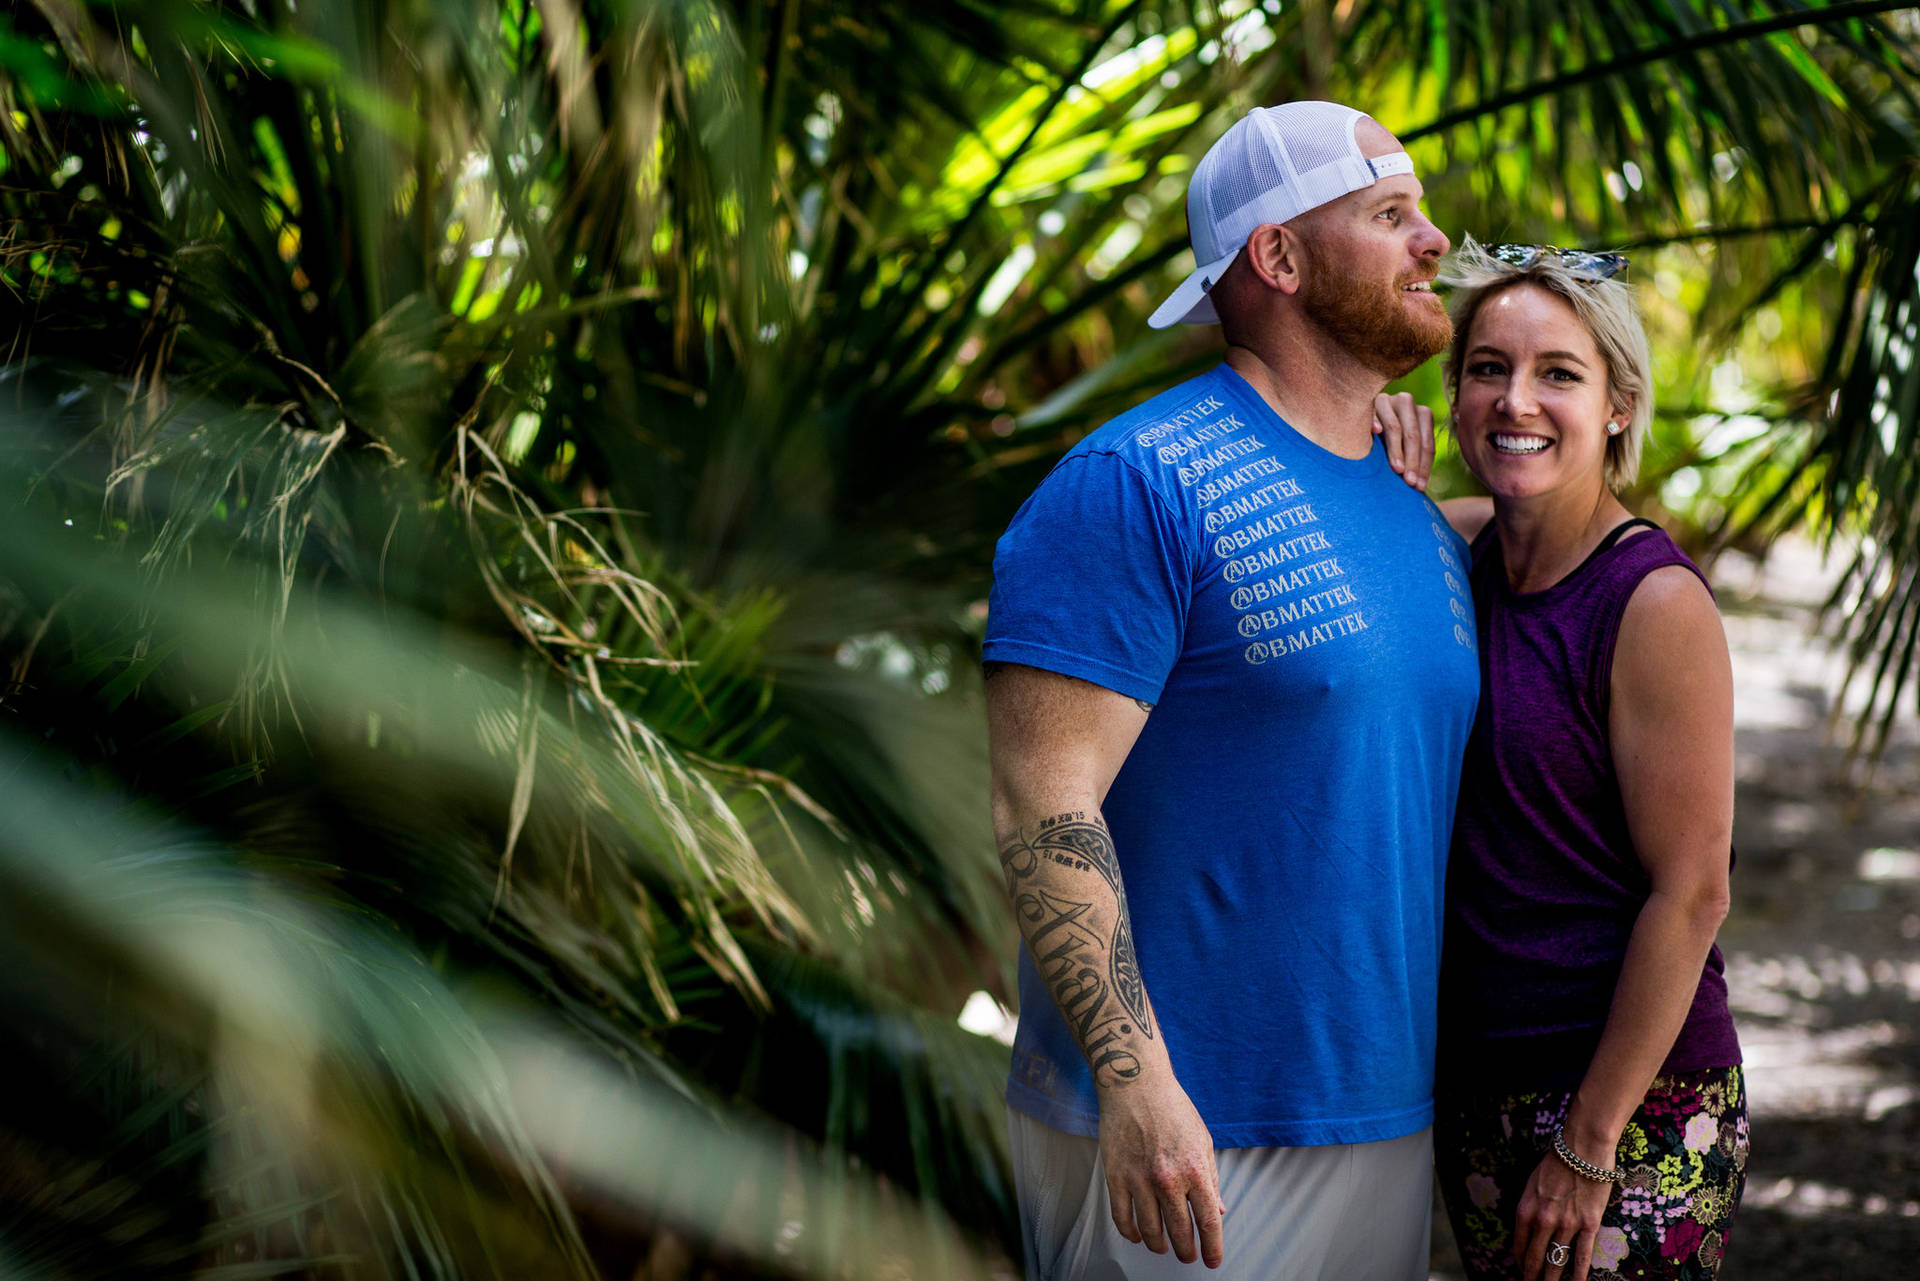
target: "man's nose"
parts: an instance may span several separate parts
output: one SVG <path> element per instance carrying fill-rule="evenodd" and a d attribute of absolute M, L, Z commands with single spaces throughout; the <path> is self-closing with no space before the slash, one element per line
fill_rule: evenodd
<path fill-rule="evenodd" d="M 1416 256 L 1437 258 L 1443 256 L 1452 245 L 1446 234 L 1421 211 L 1416 209 L 1415 214 L 1419 222 L 1413 239 L 1412 248 Z"/>

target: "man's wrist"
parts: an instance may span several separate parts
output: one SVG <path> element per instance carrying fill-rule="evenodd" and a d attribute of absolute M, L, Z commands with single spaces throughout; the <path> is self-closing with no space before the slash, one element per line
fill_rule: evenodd
<path fill-rule="evenodd" d="M 1143 1051 L 1136 1070 L 1124 1076 L 1116 1073 L 1096 1071 L 1094 1081 L 1096 1094 L 1103 1106 L 1108 1099 L 1134 1098 L 1178 1083 L 1164 1054 L 1156 1054 L 1152 1051 L 1158 1048 L 1157 1043 L 1150 1043 Z"/>

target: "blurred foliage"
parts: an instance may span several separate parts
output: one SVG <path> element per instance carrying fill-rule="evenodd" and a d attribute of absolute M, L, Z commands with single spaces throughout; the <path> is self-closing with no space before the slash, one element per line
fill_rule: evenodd
<path fill-rule="evenodd" d="M 1661 428 L 1641 493 L 1715 536 L 1761 537 L 1795 522 L 1866 541 L 1848 626 L 1884 707 L 1913 669 L 1915 594 L 1915 10 L 1899 5 L 1268 3 L 781 4 L 650 0 L 36 0 L 0 16 L 0 537 L 0 659 L 7 667 L 0 735 L 0 920 L 15 1090 L 0 1114 L 0 1264 L 33 1276 L 985 1275 L 1014 1248 L 998 1098 L 1006 1051 L 953 1021 L 970 991 L 1007 992 L 1012 939 L 990 854 L 975 656 L 993 537 L 1058 453 L 1108 414 L 1216 360 L 1210 332 L 1151 333 L 1143 317 L 1182 271 L 1184 174 L 1207 141 L 1250 104 L 1321 95 L 1365 105 L 1410 142 L 1441 226 L 1499 238 L 1630 245 L 1660 348 Z M 1437 403 L 1431 367 L 1407 384 Z"/>

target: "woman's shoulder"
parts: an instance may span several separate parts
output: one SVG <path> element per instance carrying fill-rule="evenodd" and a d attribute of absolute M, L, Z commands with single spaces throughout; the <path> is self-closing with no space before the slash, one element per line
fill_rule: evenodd
<path fill-rule="evenodd" d="M 1646 518 L 1634 517 L 1620 525 L 1595 553 L 1595 562 L 1610 562 L 1608 576 L 1620 579 L 1629 599 L 1638 598 L 1644 589 L 1650 590 L 1653 598 L 1663 599 L 1673 593 L 1703 595 L 1710 604 L 1713 597 L 1704 572 L 1665 528 Z"/>
<path fill-rule="evenodd" d="M 1718 629 L 1717 605 L 1701 571 L 1676 547 L 1677 558 L 1662 560 L 1637 577 L 1627 598 L 1621 627 L 1642 629 L 1677 624 L 1684 626 L 1691 620 L 1711 618 Z"/>
<path fill-rule="evenodd" d="M 1615 689 L 1624 684 L 1663 690 L 1683 699 L 1704 673 L 1724 669 L 1729 662 L 1725 631 L 1714 599 L 1698 568 L 1682 555 L 1650 567 L 1633 585 L 1621 611 L 1612 665 Z"/>

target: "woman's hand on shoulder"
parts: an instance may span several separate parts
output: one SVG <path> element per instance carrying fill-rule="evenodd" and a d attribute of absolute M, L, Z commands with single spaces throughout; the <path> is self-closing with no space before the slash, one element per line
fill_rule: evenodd
<path fill-rule="evenodd" d="M 1414 489 L 1425 493 L 1431 475 L 1434 453 L 1433 413 L 1427 406 L 1416 404 L 1411 394 L 1402 392 L 1391 395 L 1380 393 L 1375 397 L 1373 431 L 1382 438 L 1390 466 Z"/>

